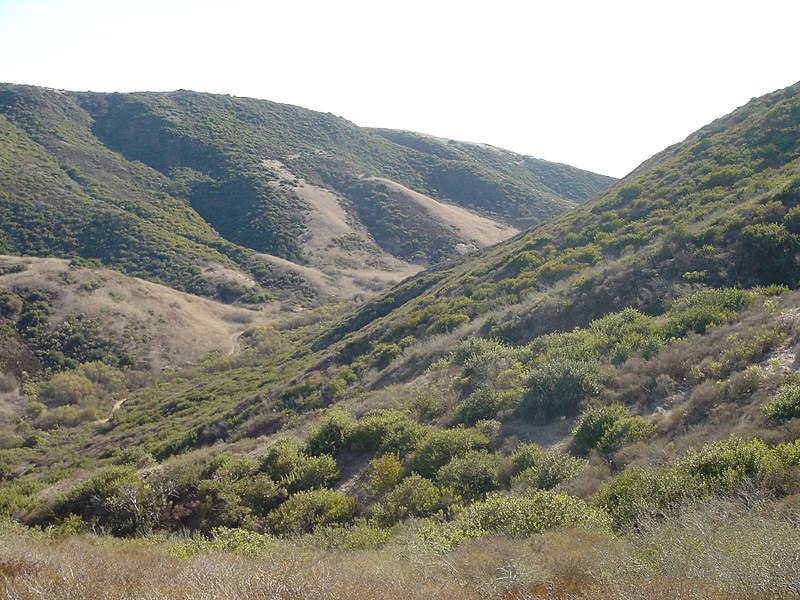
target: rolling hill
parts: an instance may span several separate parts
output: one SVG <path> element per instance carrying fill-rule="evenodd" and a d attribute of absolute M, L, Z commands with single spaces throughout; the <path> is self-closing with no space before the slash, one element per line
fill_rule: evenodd
<path fill-rule="evenodd" d="M 434 263 L 512 236 L 520 227 L 555 216 L 614 181 L 586 171 L 473 145 L 437 141 L 441 148 L 454 147 L 449 155 L 439 149 L 415 149 L 331 115 L 259 100 L 188 92 L 120 94 L 82 93 L 5 84 L 0 87 L 0 253 L 92 259 L 132 275 L 219 300 L 257 303 L 274 296 L 306 304 L 331 295 L 370 294 Z"/>
<path fill-rule="evenodd" d="M 123 537 L 189 530 L 205 536 L 192 542 L 150 536 L 147 565 L 179 556 L 181 569 L 232 554 L 283 562 L 254 586 L 364 597 L 623 597 L 634 589 L 640 597 L 791 597 L 797 590 L 797 507 L 800 492 L 800 83 L 752 101 L 648 160 L 628 176 L 573 209 L 487 248 L 434 264 L 369 301 L 254 326 L 242 335 L 242 350 L 163 377 L 157 385 L 130 385 L 125 404 L 105 423 L 63 411 L 75 380 L 94 383 L 95 405 L 106 412 L 115 396 L 103 367 L 80 365 L 29 387 L 32 407 L 3 433 L 0 455 L 0 513 L 29 526 L 101 531 Z M 372 135 L 448 161 L 500 151 L 408 133 L 377 130 Z M 430 205 L 433 189 L 418 190 L 396 173 L 359 179 L 386 194 L 423 194 L 417 205 Z M 12 558 L 23 560 L 25 548 L 46 546 L 24 528 L 17 528 Z M 38 575 L 10 575 L 12 590 Z M 302 573 L 296 581 L 281 580 L 280 567 Z M 307 170 L 301 176 L 313 185 L 324 184 Z M 240 582 L 248 566 L 228 570 Z M 44 565 L 57 564 L 59 554 L 45 554 Z"/>

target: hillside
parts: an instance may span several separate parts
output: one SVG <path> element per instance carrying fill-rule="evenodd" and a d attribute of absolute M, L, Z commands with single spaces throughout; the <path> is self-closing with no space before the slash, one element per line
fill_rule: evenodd
<path fill-rule="evenodd" d="M 55 412 L 70 404 L 66 377 L 94 382 L 103 408 L 101 367 L 81 365 L 41 381 L 25 414 L 2 431 L 0 513 L 33 528 L 148 537 L 123 548 L 142 548 L 141 563 L 154 566 L 177 557 L 180 572 L 216 561 L 228 570 L 213 580 L 253 585 L 258 594 L 307 592 L 311 597 L 659 597 L 735 598 L 792 597 L 798 593 L 797 508 L 800 496 L 800 83 L 748 103 L 648 160 L 621 181 L 568 212 L 489 248 L 430 266 L 374 299 L 354 306 L 328 307 L 247 329 L 235 356 L 213 357 L 133 391 L 108 422 L 70 422 Z M 8 525 L 21 573 L 8 576 L 8 590 L 56 580 L 61 555 L 20 525 Z M 415 134 L 379 132 L 433 154 L 446 152 L 437 140 Z M 398 177 L 375 176 L 365 182 L 410 195 Z M 90 551 L 113 561 L 117 547 L 108 542 Z M 203 536 L 197 539 L 152 536 L 188 530 Z M 37 548 L 38 567 L 25 562 L 27 548 Z M 163 575 L 153 589 L 163 593 L 174 583 Z M 277 559 L 252 580 L 245 573 Z"/>
<path fill-rule="evenodd" d="M 416 150 L 334 116 L 265 101 L 189 92 L 121 94 L 80 93 L 5 84 L 0 87 L 0 251 L 6 254 L 94 259 L 126 273 L 227 302 L 257 303 L 274 296 L 305 305 L 332 295 L 371 294 L 414 273 L 425 266 L 513 235 L 518 227 L 556 216 L 611 182 L 610 178 L 505 152 L 501 159 L 461 151 L 449 157 Z M 463 220 L 482 219 L 498 236 L 478 236 Z M 514 160 L 526 164 L 523 168 L 505 166 Z"/>

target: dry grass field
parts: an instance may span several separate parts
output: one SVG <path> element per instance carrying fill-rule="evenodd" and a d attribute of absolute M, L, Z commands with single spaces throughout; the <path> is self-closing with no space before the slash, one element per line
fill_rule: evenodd
<path fill-rule="evenodd" d="M 800 597 L 800 528 L 788 509 L 746 498 L 720 501 L 689 509 L 665 522 L 655 522 L 639 531 L 618 535 L 594 530 L 574 529 L 556 530 L 528 538 L 487 537 L 468 540 L 450 551 L 420 538 L 413 524 L 394 532 L 388 543 L 364 543 L 363 534 L 331 531 L 298 538 L 280 539 L 228 531 L 209 541 L 175 538 L 122 540 L 89 534 L 35 533 L 10 524 L 0 528 L 0 591 L 6 599 L 63 599 L 288 599 L 292 598 L 443 599 L 623 598 L 627 599 L 688 598 L 723 600 Z"/>

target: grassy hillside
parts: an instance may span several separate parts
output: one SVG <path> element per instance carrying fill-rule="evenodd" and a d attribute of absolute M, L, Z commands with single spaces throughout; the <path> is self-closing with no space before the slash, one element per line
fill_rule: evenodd
<path fill-rule="evenodd" d="M 538 179 L 466 156 L 447 160 L 410 149 L 334 116 L 264 101 L 189 92 L 124 94 L 79 93 L 4 84 L 0 89 L 0 195 L 0 253 L 97 259 L 109 266 L 184 290 L 228 301 L 259 302 L 266 291 L 308 299 L 321 290 L 297 271 L 282 269 L 269 256 L 311 266 L 327 277 L 349 276 L 341 268 L 364 269 L 362 279 L 399 280 L 408 274 L 408 259 L 424 264 L 452 256 L 457 243 L 471 244 L 450 223 L 431 216 L 404 196 L 394 196 L 384 210 L 407 215 L 400 221 L 380 215 L 360 221 L 364 204 L 378 204 L 378 193 L 359 184 L 365 175 L 391 178 L 419 192 L 486 212 L 513 223 L 537 222 L 560 213 L 573 205 Z M 341 263 L 317 259 L 309 249 L 309 238 L 328 248 L 357 249 Z M 565 166 L 564 178 L 578 179 L 587 189 L 600 190 L 608 180 Z M 308 196 L 325 192 L 330 196 L 327 213 Z M 253 283 L 244 286 L 230 271 L 246 275 Z M 387 235 L 398 241 L 382 249 L 378 246 Z M 348 225 L 331 229 L 330 218 Z M 481 200 L 474 200 L 471 189 L 480 190 Z"/>
<path fill-rule="evenodd" d="M 108 422 L 47 428 L 64 380 L 43 381 L 38 403 L 4 429 L 0 454 L 0 513 L 35 528 L 66 532 L 100 531 L 124 538 L 189 530 L 204 536 L 193 542 L 163 536 L 146 554 L 147 565 L 177 555 L 187 569 L 219 551 L 232 553 L 225 561 L 299 556 L 295 571 L 312 595 L 453 597 L 467 584 L 488 597 L 616 597 L 641 589 L 640 597 L 791 597 L 797 594 L 796 509 L 800 494 L 800 226 L 800 84 L 753 101 L 661 153 L 606 191 L 566 214 L 471 256 L 433 266 L 341 317 L 332 306 L 245 332 L 237 355 L 212 358 L 132 394 Z M 51 580 L 58 558 L 39 547 L 47 568 L 20 570 L 6 577 L 12 590 Z M 391 589 L 358 566 L 365 555 L 403 574 Z M 347 565 L 334 576 L 317 579 L 311 565 Z M 258 587 L 289 584 L 268 568 Z M 73 378 L 96 379 L 96 370 L 83 366 L 66 373 Z M 22 548 L 36 545 L 34 534 L 15 529 Z M 20 551 L 8 551 L 9 564 L 22 559 Z"/>

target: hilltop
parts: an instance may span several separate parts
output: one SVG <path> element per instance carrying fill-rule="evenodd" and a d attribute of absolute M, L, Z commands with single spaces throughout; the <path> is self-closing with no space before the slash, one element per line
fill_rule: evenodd
<path fill-rule="evenodd" d="M 432 264 L 514 236 L 518 228 L 558 215 L 614 180 L 564 165 L 458 143 L 438 142 L 436 148 L 416 148 L 389 140 L 391 132 L 373 132 L 335 116 L 266 101 L 190 92 L 116 94 L 86 93 L 4 84 L 0 88 L 0 251 L 7 254 L 92 259 L 125 273 L 226 302 L 258 303 L 276 297 L 295 304 L 309 305 L 336 296 L 370 295 Z"/>

